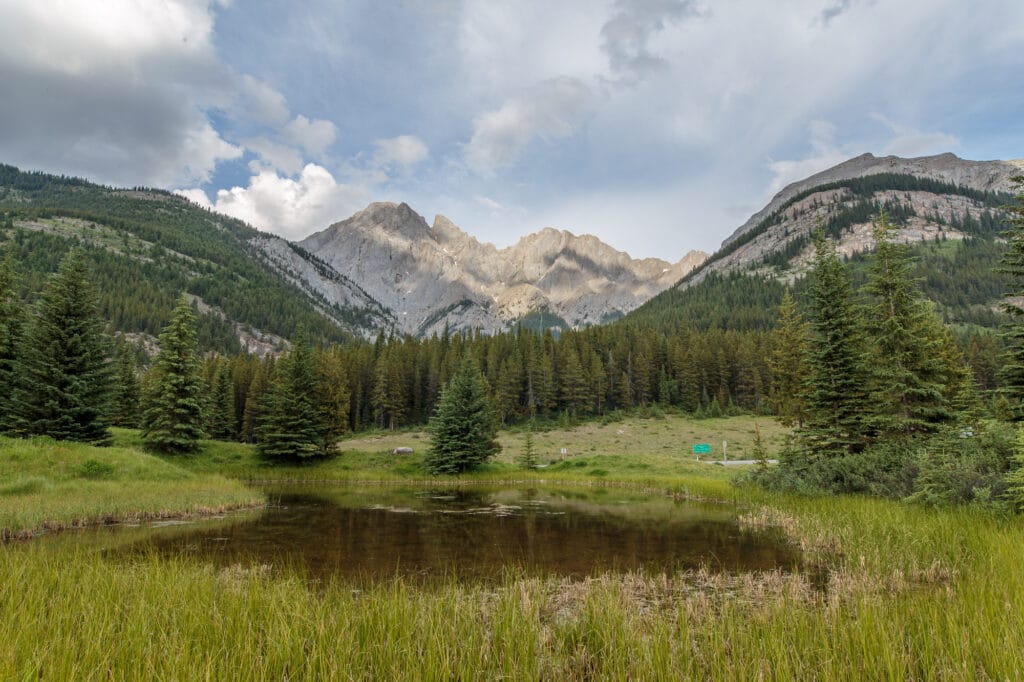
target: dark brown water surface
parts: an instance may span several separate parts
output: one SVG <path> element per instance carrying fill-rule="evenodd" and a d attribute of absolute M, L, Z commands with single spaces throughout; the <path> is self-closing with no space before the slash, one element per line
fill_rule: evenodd
<path fill-rule="evenodd" d="M 611 489 L 579 490 L 467 488 L 440 490 L 376 488 L 309 488 L 271 491 L 272 506 L 257 516 L 207 529 L 200 524 L 193 531 L 159 535 L 133 546 L 132 551 L 156 550 L 159 554 L 190 557 L 224 566 L 239 564 L 298 568 L 312 578 L 336 578 L 361 583 L 400 576 L 417 580 L 453 579 L 470 581 L 499 579 L 507 571 L 536 575 L 584 576 L 607 571 L 671 572 L 704 566 L 714 570 L 733 572 L 797 567 L 798 555 L 772 534 L 740 531 L 734 510 Z"/>

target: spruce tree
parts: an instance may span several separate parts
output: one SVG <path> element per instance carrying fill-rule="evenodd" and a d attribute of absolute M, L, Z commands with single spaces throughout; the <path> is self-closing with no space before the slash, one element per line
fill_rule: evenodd
<path fill-rule="evenodd" d="M 224 441 L 234 440 L 236 436 L 234 393 L 230 365 L 226 360 L 222 360 L 219 364 L 213 379 L 213 387 L 207 411 L 208 416 L 207 429 L 211 438 Z"/>
<path fill-rule="evenodd" d="M 149 448 L 163 453 L 191 453 L 199 450 L 203 432 L 203 384 L 200 374 L 200 365 L 197 355 L 196 318 L 186 296 L 181 296 L 168 326 L 164 328 L 159 338 L 159 351 L 155 360 L 142 423 L 144 444 Z"/>
<path fill-rule="evenodd" d="M 575 418 L 585 410 L 591 401 L 590 392 L 591 388 L 585 375 L 576 349 L 571 343 L 567 343 L 565 348 L 559 373 L 561 405 Z"/>
<path fill-rule="evenodd" d="M 534 469 L 537 465 L 537 455 L 535 449 L 533 435 L 534 425 L 532 419 L 524 435 L 523 448 L 519 460 L 520 466 L 525 469 Z"/>
<path fill-rule="evenodd" d="M 921 293 L 911 275 L 912 264 L 907 247 L 893 241 L 893 227 L 884 211 L 875 223 L 874 234 L 876 245 L 865 290 L 869 297 L 866 319 L 867 331 L 874 341 L 871 368 L 874 375 L 871 422 L 878 435 L 903 437 L 935 431 L 939 424 L 953 418 L 944 394 L 947 371 L 943 358 L 943 325 Z"/>
<path fill-rule="evenodd" d="M 779 310 L 779 318 L 774 334 L 772 349 L 769 359 L 769 365 L 772 374 L 771 405 L 783 425 L 802 427 L 807 408 L 806 384 L 808 379 L 808 355 L 810 351 L 810 329 L 797 309 L 789 289 L 785 290 Z"/>
<path fill-rule="evenodd" d="M 1003 364 L 1000 373 L 1004 394 L 1010 402 L 1016 420 L 1024 419 L 1024 302 L 1024 227 L 1024 176 L 1014 177 L 1018 190 L 1014 204 L 1005 208 L 1009 214 L 1007 229 L 1003 234 L 1008 246 L 1001 260 L 1000 270 L 1008 280 L 1008 289 L 1001 307 L 1010 317 L 1001 330 L 1005 348 Z"/>
<path fill-rule="evenodd" d="M 318 391 L 320 405 L 323 415 L 323 421 L 327 429 L 327 436 L 330 442 L 338 440 L 349 430 L 349 414 L 351 407 L 351 395 L 348 377 L 342 358 L 335 348 L 329 351 L 319 350 L 315 357 Z"/>
<path fill-rule="evenodd" d="M 501 449 L 496 440 L 496 430 L 494 414 L 480 370 L 471 356 L 467 355 L 441 396 L 435 416 L 430 420 L 431 445 L 424 462 L 427 471 L 432 474 L 457 474 L 475 469 Z"/>
<path fill-rule="evenodd" d="M 854 302 L 848 270 L 840 260 L 834 246 L 819 233 L 816 239 L 816 254 L 813 267 L 808 276 L 808 294 L 811 306 L 809 320 L 813 335 L 809 359 L 810 369 L 807 385 L 807 417 L 800 432 L 800 439 L 815 460 L 829 459 L 859 452 L 868 443 L 868 432 L 864 418 L 869 410 L 867 353 L 860 312 Z"/>
<path fill-rule="evenodd" d="M 256 442 L 259 429 L 269 396 L 269 390 L 272 385 L 275 368 L 273 358 L 269 358 L 257 365 L 245 399 L 241 430 L 242 441 L 249 443 Z"/>
<path fill-rule="evenodd" d="M 140 388 L 133 348 L 122 340 L 118 343 L 116 352 L 117 376 L 113 399 L 112 420 L 115 425 L 122 427 L 135 428 L 139 422 L 140 396 Z"/>
<path fill-rule="evenodd" d="M 304 338 L 304 332 L 299 331 L 293 349 L 278 365 L 275 378 L 268 397 L 266 410 L 257 431 L 258 441 L 257 448 L 260 456 L 269 461 L 280 462 L 306 461 L 311 458 L 324 457 L 327 453 L 327 431 L 317 400 L 317 382 L 311 350 Z"/>
<path fill-rule="evenodd" d="M 12 395 L 15 389 L 16 365 L 24 320 L 24 313 L 16 292 L 16 280 L 12 257 L 9 251 L 0 263 L 0 433 L 5 433 L 14 429 Z"/>
<path fill-rule="evenodd" d="M 82 254 L 76 250 L 64 257 L 57 273 L 50 278 L 28 324 L 23 340 L 12 401 L 17 430 L 25 434 L 50 436 L 56 439 L 109 445 L 109 403 L 113 387 L 113 377 L 109 361 L 110 343 L 103 331 L 104 324 L 98 314 L 98 295 Z"/>

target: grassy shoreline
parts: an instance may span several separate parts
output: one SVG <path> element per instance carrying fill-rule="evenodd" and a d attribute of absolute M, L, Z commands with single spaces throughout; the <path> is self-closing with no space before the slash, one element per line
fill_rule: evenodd
<path fill-rule="evenodd" d="M 242 509 L 264 505 L 264 496 L 239 482 L 214 473 L 196 473 L 132 447 L 102 448 L 41 438 L 23 440 L 0 437 L 0 542 L 16 539 L 27 539 L 46 532 L 94 525 L 216 515 Z"/>

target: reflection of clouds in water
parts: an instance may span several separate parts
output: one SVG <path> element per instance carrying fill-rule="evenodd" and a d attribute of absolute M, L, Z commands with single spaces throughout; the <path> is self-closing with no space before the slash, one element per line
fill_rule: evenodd
<path fill-rule="evenodd" d="M 385 511 L 393 513 L 416 514 L 425 513 L 425 512 L 405 507 L 400 507 L 377 505 L 372 505 L 364 508 L 373 511 Z"/>

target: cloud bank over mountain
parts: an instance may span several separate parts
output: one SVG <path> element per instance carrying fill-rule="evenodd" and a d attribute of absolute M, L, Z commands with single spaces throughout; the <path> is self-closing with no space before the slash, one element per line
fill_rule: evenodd
<path fill-rule="evenodd" d="M 77 174 L 111 184 L 148 184 L 182 191 L 191 198 L 290 238 L 302 237 L 376 200 L 405 201 L 471 226 L 480 237 L 504 246 L 542 225 L 589 232 L 636 255 L 680 255 L 690 248 L 711 249 L 785 183 L 865 151 L 910 156 L 949 151 L 978 159 L 1020 156 L 1024 134 L 1016 119 L 1024 101 L 1019 75 L 1024 64 L 1024 4 L 1010 0 L 875 0 L 799 0 L 789 3 L 638 0 L 493 3 L 465 0 L 387 5 L 366 0 L 272 5 L 198 0 L 64 2 L 0 4 L 0 160 L 28 168 Z"/>

